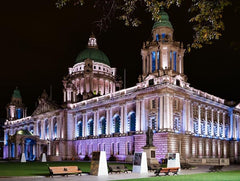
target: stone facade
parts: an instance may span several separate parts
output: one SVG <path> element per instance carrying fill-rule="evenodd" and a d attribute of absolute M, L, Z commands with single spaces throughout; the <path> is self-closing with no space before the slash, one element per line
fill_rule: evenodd
<path fill-rule="evenodd" d="M 240 146 L 239 142 L 240 120 L 240 105 L 234 106 L 229 106 L 224 99 L 218 97 L 191 87 L 184 72 L 184 50 L 182 44 L 173 40 L 173 29 L 166 13 L 161 11 L 163 20 L 154 24 L 152 32 L 153 37 L 151 42 L 145 42 L 141 51 L 142 57 L 142 73 L 136 86 L 130 88 L 119 90 L 121 84 L 116 77 L 116 69 L 107 64 L 103 63 L 106 59 L 98 61 L 87 58 L 81 62 L 77 62 L 73 67 L 69 69 L 69 73 L 63 80 L 64 90 L 63 106 L 54 105 L 45 91 L 39 99 L 39 105 L 31 116 L 18 118 L 8 118 L 4 127 L 4 158 L 18 159 L 21 153 L 29 154 L 28 159 L 34 158 L 39 159 L 42 153 L 47 153 L 49 160 L 83 159 L 91 156 L 92 151 L 106 151 L 107 158 L 115 156 L 117 160 L 130 160 L 134 152 L 141 152 L 146 143 L 146 133 L 148 126 L 154 131 L 153 144 L 156 148 L 156 156 L 158 160 L 166 158 L 167 153 L 180 153 L 181 159 L 198 158 L 230 158 L 230 162 L 240 162 Z M 92 36 L 89 41 L 92 48 L 96 48 L 96 39 Z M 98 59 L 101 55 L 98 50 L 94 50 Z"/>

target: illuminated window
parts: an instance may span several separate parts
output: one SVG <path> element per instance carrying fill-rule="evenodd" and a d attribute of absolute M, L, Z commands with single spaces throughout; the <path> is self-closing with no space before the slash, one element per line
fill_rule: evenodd
<path fill-rule="evenodd" d="M 207 126 L 207 130 L 208 136 L 211 136 L 212 129 L 212 125 L 211 122 L 208 121 Z"/>
<path fill-rule="evenodd" d="M 137 131 L 135 130 L 136 128 L 136 118 L 135 111 L 134 113 L 133 111 L 129 113 L 128 116 L 129 131 Z"/>
<path fill-rule="evenodd" d="M 93 119 L 90 119 L 88 122 L 88 135 L 93 135 L 93 131 L 94 125 Z"/>
<path fill-rule="evenodd" d="M 154 50 L 152 53 L 152 71 L 153 73 L 156 69 L 155 65 L 156 57 L 155 58 L 156 54 Z"/>
<path fill-rule="evenodd" d="M 157 51 L 157 59 L 158 67 L 158 71 L 160 68 L 160 51 Z"/>
<path fill-rule="evenodd" d="M 194 120 L 193 125 L 193 130 L 195 134 L 198 134 L 198 121 L 196 120 Z"/>
<path fill-rule="evenodd" d="M 113 118 L 113 121 L 114 133 L 120 133 L 120 116 L 117 114 L 115 114 Z"/>
<path fill-rule="evenodd" d="M 172 51 L 170 51 L 170 63 L 169 67 L 173 66 L 172 65 Z"/>
<path fill-rule="evenodd" d="M 78 136 L 81 137 L 83 136 L 82 130 L 83 124 L 82 126 L 82 121 L 78 121 L 78 125 L 77 123 L 78 129 Z"/>
<path fill-rule="evenodd" d="M 203 119 L 201 122 L 201 134 L 204 134 L 205 132 L 205 121 Z"/>
<path fill-rule="evenodd" d="M 173 54 L 174 60 L 173 64 L 174 62 L 173 69 L 175 72 L 177 69 L 177 54 L 174 50 Z"/>
<path fill-rule="evenodd" d="M 156 34 L 156 41 L 159 41 L 159 34 Z"/>
<path fill-rule="evenodd" d="M 166 35 L 167 34 L 163 33 L 161 35 L 163 40 L 166 36 Z"/>
<path fill-rule="evenodd" d="M 17 110 L 16 108 L 17 115 L 17 119 L 19 119 L 23 117 L 22 112 L 22 111 L 19 107 Z"/>
<path fill-rule="evenodd" d="M 99 126 L 100 124 L 100 134 L 106 134 L 106 118 L 105 117 L 101 117 L 100 122 Z"/>

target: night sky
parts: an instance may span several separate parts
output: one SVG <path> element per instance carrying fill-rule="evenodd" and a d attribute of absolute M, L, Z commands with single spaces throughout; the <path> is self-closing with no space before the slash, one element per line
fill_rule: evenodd
<path fill-rule="evenodd" d="M 19 87 L 24 103 L 28 108 L 28 115 L 31 115 L 36 105 L 37 99 L 45 88 L 49 94 L 50 85 L 52 85 L 53 98 L 58 104 L 62 103 L 62 82 L 63 76 L 67 75 L 69 67 L 73 66 L 78 53 L 86 47 L 88 39 L 92 32 L 95 32 L 99 48 L 108 56 L 112 67 L 116 67 L 119 75 L 123 77 L 123 69 L 126 68 L 127 76 L 127 87 L 134 86 L 142 69 L 140 52 L 143 42 L 151 39 L 151 31 L 153 23 L 150 16 L 143 11 L 139 11 L 140 17 L 143 22 L 139 28 L 125 27 L 123 22 L 119 21 L 113 21 L 110 28 L 105 32 L 98 33 L 93 23 L 99 15 L 98 10 L 89 6 L 79 7 L 69 5 L 60 10 L 56 8 L 54 0 L 13 0 L 11 1 L 2 1 L 0 8 L 0 58 L 1 62 L 0 79 L 0 117 L 5 117 L 6 111 L 5 107 L 11 100 L 12 93 L 16 86 Z M 240 13 L 235 12 L 235 3 L 233 6 L 226 8 L 224 15 L 225 30 L 220 40 L 216 41 L 213 45 L 207 46 L 199 50 L 193 50 L 189 53 L 185 53 L 185 73 L 188 77 L 188 83 L 193 87 L 228 100 L 240 101 L 240 90 L 239 85 L 240 71 L 239 67 L 240 63 L 240 29 L 239 25 Z M 188 22 L 188 14 L 186 9 L 187 5 L 182 8 L 171 8 L 168 12 L 172 24 L 174 28 L 174 34 L 175 40 L 183 42 L 185 46 L 192 39 L 192 33 L 191 26 Z"/>

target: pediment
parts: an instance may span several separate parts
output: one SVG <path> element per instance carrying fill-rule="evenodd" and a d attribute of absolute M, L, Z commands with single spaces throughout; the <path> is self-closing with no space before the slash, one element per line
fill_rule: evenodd
<path fill-rule="evenodd" d="M 43 101 L 45 102 L 41 102 L 37 107 L 33 113 L 32 116 L 42 114 L 47 112 L 51 112 L 59 109 L 60 107 L 54 103 L 49 101 Z"/>
<path fill-rule="evenodd" d="M 155 76 L 153 75 L 148 75 L 144 80 L 144 81 L 148 81 L 155 78 Z"/>

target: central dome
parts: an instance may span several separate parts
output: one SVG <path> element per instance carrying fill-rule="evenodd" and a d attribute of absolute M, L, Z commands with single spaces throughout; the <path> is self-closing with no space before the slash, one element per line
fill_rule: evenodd
<path fill-rule="evenodd" d="M 100 50 L 96 48 L 88 48 L 86 49 L 79 53 L 79 54 L 76 59 L 76 63 L 83 62 L 84 62 L 85 59 L 90 59 L 96 61 L 94 62 L 98 62 L 106 64 L 110 66 L 110 63 L 108 58 L 105 54 L 105 53 Z"/>
<path fill-rule="evenodd" d="M 169 21 L 169 17 L 167 13 L 165 12 L 163 8 L 162 7 L 159 14 L 160 16 L 160 20 L 154 23 L 153 28 L 154 29 L 158 27 L 166 27 L 173 28 L 171 22 Z"/>
<path fill-rule="evenodd" d="M 98 48 L 96 39 L 94 35 L 91 35 L 88 42 L 88 48 L 79 53 L 79 54 L 76 59 L 76 63 L 83 62 L 85 61 L 83 60 L 89 59 L 93 60 L 93 61 L 109 65 L 110 67 L 110 63 L 108 57 L 100 50 Z"/>

